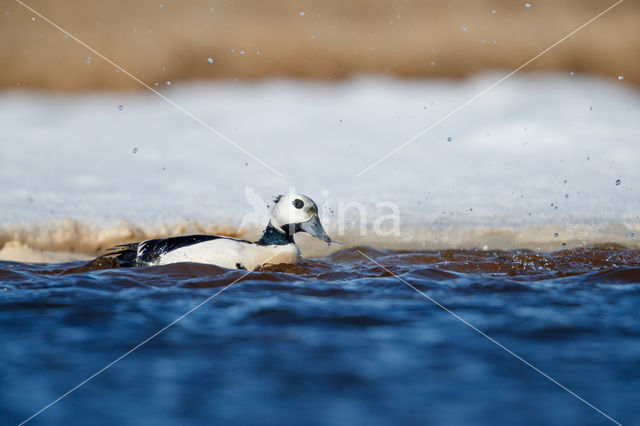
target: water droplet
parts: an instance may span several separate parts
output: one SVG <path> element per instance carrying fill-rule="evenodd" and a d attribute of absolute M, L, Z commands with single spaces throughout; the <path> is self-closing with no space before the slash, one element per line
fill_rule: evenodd
<path fill-rule="evenodd" d="M 305 12 L 300 12 L 300 16 L 303 17 L 305 16 Z"/>
<path fill-rule="evenodd" d="M 569 198 L 569 194 L 565 194 L 565 199 L 568 199 Z"/>
<path fill-rule="evenodd" d="M 627 235 L 631 238 L 634 238 L 635 237 L 635 233 L 632 232 Z"/>
<path fill-rule="evenodd" d="M 157 83 L 156 81 L 154 84 L 155 87 L 158 87 L 159 85 L 158 81 Z"/>
<path fill-rule="evenodd" d="M 208 63 L 211 64 L 213 63 L 213 60 L 210 56 L 207 60 Z"/>
<path fill-rule="evenodd" d="M 432 61 L 431 62 L 431 66 L 435 66 L 436 64 L 436 62 Z"/>
<path fill-rule="evenodd" d="M 621 180 L 619 179 L 617 179 L 615 183 L 616 186 L 619 186 L 621 184 Z"/>
<path fill-rule="evenodd" d="M 259 51 L 257 51 L 256 54 L 259 55 L 262 53 Z"/>
<path fill-rule="evenodd" d="M 574 74 L 574 72 L 570 72 L 570 75 L 573 76 Z"/>
<path fill-rule="evenodd" d="M 525 6 L 527 8 L 531 8 L 531 4 L 530 3 L 526 3 Z"/>
<path fill-rule="evenodd" d="M 166 81 L 167 86 L 168 85 L 171 85 L 171 81 Z"/>
<path fill-rule="evenodd" d="M 468 30 L 467 26 L 462 26 L 462 30 L 466 32 Z"/>
<path fill-rule="evenodd" d="M 617 78 L 620 80 L 624 80 L 624 76 L 621 75 Z"/>
<path fill-rule="evenodd" d="M 35 21 L 37 19 L 34 17 L 32 17 L 32 21 Z"/>
<path fill-rule="evenodd" d="M 563 249 L 567 247 L 567 244 L 566 243 L 562 243 L 562 247 Z"/>
<path fill-rule="evenodd" d="M 245 166 L 248 166 L 248 162 L 245 162 Z"/>
<path fill-rule="evenodd" d="M 121 112 L 124 108 L 124 106 L 122 105 L 118 105 L 118 108 Z"/>
<path fill-rule="evenodd" d="M 138 148 L 136 146 L 134 149 L 133 147 L 132 153 L 135 154 L 138 152 Z"/>
<path fill-rule="evenodd" d="M 494 8 L 491 12 L 492 14 L 496 14 L 496 10 Z"/>
<path fill-rule="evenodd" d="M 246 53 L 244 51 L 240 51 L 240 55 L 244 55 Z"/>
<path fill-rule="evenodd" d="M 450 142 L 452 142 L 452 137 L 447 137 L 447 141 Z"/>
<path fill-rule="evenodd" d="M 559 234 L 558 233 L 554 233 L 554 238 L 558 238 Z"/>
<path fill-rule="evenodd" d="M 159 6 L 161 8 L 163 8 L 164 7 L 162 3 L 160 3 Z"/>
<path fill-rule="evenodd" d="M 565 185 L 567 182 L 566 178 L 563 182 Z"/>

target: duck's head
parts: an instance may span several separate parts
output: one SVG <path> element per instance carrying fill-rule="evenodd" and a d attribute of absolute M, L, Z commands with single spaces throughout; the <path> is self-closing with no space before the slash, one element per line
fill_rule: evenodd
<path fill-rule="evenodd" d="M 275 204 L 271 214 L 271 223 L 278 229 L 290 235 L 300 232 L 305 232 L 328 243 L 332 241 L 323 228 L 318 215 L 318 208 L 314 201 L 305 195 L 294 193 L 290 193 L 285 195 L 281 195 L 275 198 Z"/>

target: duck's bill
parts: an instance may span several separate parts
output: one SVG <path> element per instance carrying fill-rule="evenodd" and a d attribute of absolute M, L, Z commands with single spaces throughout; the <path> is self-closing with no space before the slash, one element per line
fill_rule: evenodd
<path fill-rule="evenodd" d="M 327 242 L 327 243 L 331 243 L 332 241 L 323 228 L 318 216 L 314 215 L 312 218 L 307 221 L 300 224 L 300 229 L 305 232 L 317 238 Z"/>

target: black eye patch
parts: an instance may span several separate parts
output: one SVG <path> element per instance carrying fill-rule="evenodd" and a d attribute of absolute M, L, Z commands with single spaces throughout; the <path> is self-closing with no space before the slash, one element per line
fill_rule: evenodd
<path fill-rule="evenodd" d="M 300 209 L 304 206 L 304 202 L 303 201 L 299 199 L 296 199 L 292 202 L 295 208 Z"/>

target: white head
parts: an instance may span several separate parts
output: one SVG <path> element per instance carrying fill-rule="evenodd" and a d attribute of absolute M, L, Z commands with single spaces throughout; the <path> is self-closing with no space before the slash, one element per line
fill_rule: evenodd
<path fill-rule="evenodd" d="M 322 226 L 319 219 L 317 206 L 314 201 L 305 195 L 294 193 L 290 193 L 276 197 L 274 206 L 271 215 L 271 222 L 274 227 L 281 231 L 291 234 L 302 231 L 323 240 L 327 242 L 331 242 L 331 238 L 327 235 Z"/>

